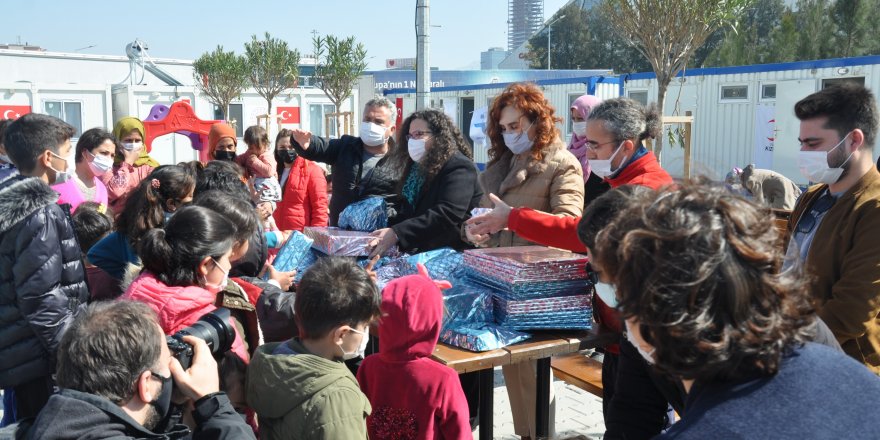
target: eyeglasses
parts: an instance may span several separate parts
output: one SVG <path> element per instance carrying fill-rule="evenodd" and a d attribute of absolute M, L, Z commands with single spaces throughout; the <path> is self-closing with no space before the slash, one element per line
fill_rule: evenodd
<path fill-rule="evenodd" d="M 827 192 L 817 200 L 810 209 L 799 221 L 796 229 L 798 233 L 807 234 L 816 226 L 818 217 L 825 212 L 830 209 L 836 200 L 832 195 Z"/>
<path fill-rule="evenodd" d="M 429 131 L 414 131 L 416 132 L 411 132 L 407 135 L 405 136 L 407 140 L 412 139 L 421 139 L 425 137 L 425 136 L 432 135 L 433 133 Z"/>
<path fill-rule="evenodd" d="M 601 147 L 602 146 L 608 144 L 616 143 L 617 141 L 616 140 L 600 143 L 593 141 L 588 140 L 585 145 L 589 149 L 594 151 Z"/>
<path fill-rule="evenodd" d="M 589 261 L 585 265 L 585 270 L 587 274 L 589 281 L 594 285 L 598 283 L 599 281 L 599 276 L 597 270 L 596 272 Z"/>

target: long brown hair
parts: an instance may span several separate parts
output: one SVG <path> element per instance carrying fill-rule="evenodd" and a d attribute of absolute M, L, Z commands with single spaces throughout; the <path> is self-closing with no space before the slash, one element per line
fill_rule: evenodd
<path fill-rule="evenodd" d="M 451 119 L 439 110 L 429 109 L 414 112 L 405 119 L 397 133 L 399 148 L 393 149 L 389 159 L 391 165 L 400 171 L 401 178 L 397 184 L 399 194 L 414 162 L 409 156 L 406 139 L 412 121 L 418 119 L 426 122 L 431 132 L 432 143 L 430 148 L 421 159 L 420 165 L 425 181 L 424 189 L 436 176 L 449 159 L 458 151 L 472 161 L 473 156 L 469 145 Z"/>
<path fill-rule="evenodd" d="M 559 131 L 555 124 L 563 120 L 555 115 L 555 110 L 538 87 L 533 83 L 513 83 L 506 87 L 502 93 L 495 98 L 489 111 L 489 122 L 487 126 L 487 135 L 491 142 L 491 146 L 489 150 L 490 165 L 500 159 L 507 149 L 502 134 L 500 123 L 501 111 L 508 106 L 512 106 L 521 111 L 526 118 L 534 124 L 535 130 L 534 142 L 531 151 L 532 159 L 540 161 L 543 157 L 543 150 L 559 137 Z"/>

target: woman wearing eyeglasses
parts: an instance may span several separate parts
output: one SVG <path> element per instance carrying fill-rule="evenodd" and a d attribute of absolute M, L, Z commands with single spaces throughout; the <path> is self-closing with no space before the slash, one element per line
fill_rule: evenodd
<path fill-rule="evenodd" d="M 482 196 L 477 179 L 477 171 L 469 144 L 464 139 L 459 130 L 447 116 L 438 110 L 423 110 L 411 114 L 400 126 L 398 143 L 407 147 L 393 150 L 388 163 L 402 174 L 396 188 L 400 205 L 396 215 L 388 220 L 390 227 L 373 232 L 371 256 L 380 255 L 396 243 L 402 251 L 413 253 L 422 252 L 446 246 L 461 249 L 468 246 L 460 237 L 461 226 Z"/>

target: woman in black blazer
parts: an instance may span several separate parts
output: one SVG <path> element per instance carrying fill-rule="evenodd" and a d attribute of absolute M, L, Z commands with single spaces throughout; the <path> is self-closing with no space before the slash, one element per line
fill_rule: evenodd
<path fill-rule="evenodd" d="M 396 243 L 403 252 L 414 253 L 423 252 L 446 246 L 460 250 L 469 246 L 460 238 L 461 223 L 469 218 L 471 209 L 477 206 L 482 194 L 477 178 L 478 172 L 474 163 L 470 147 L 453 121 L 439 110 L 420 110 L 407 117 L 398 132 L 400 148 L 395 149 L 389 158 L 390 164 L 402 172 L 397 187 L 400 205 L 396 215 L 389 220 L 390 227 L 378 230 L 372 233 L 376 238 L 372 242 L 371 256 L 380 255 Z"/>

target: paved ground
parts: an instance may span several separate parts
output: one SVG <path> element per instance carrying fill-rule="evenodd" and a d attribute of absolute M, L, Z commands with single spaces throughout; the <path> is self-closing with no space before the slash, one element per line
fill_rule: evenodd
<path fill-rule="evenodd" d="M 585 438 L 590 439 L 601 439 L 604 432 L 604 422 L 602 416 L 602 399 L 557 379 L 554 383 L 557 402 L 556 427 L 557 439 Z M 495 369 L 494 408 L 494 426 L 493 435 L 494 439 L 513 440 L 520 439 L 514 433 L 507 392 L 505 387 L 502 373 L 500 367 Z M 474 434 L 474 438 L 478 437 L 479 429 Z"/>

